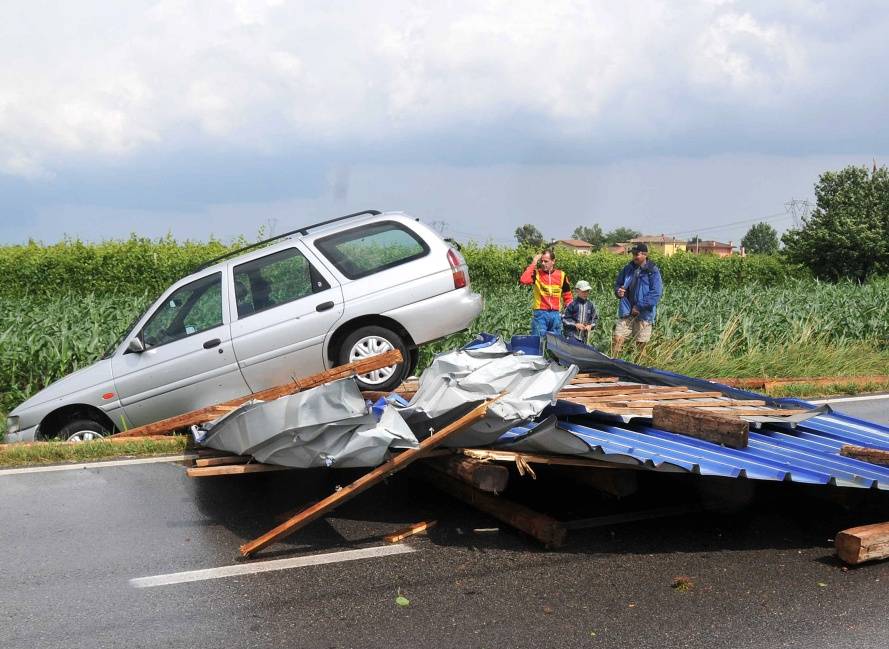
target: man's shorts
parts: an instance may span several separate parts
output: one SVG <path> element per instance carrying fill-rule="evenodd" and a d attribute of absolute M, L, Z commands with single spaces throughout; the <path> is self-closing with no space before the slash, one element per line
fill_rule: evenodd
<path fill-rule="evenodd" d="M 621 318 L 615 323 L 614 336 L 622 338 L 633 337 L 638 343 L 648 343 L 652 334 L 652 322 L 643 320 L 637 317 L 628 317 Z"/>

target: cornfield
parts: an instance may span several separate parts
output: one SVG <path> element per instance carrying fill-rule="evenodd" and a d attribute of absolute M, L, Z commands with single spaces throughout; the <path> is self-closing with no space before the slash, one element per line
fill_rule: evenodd
<path fill-rule="evenodd" d="M 647 348 L 644 363 L 698 376 L 791 376 L 837 374 L 885 374 L 889 351 L 889 280 L 878 280 L 865 285 L 819 283 L 813 280 L 788 280 L 777 286 L 752 285 L 736 289 L 711 289 L 688 283 L 667 284 L 651 345 Z M 0 297 L 0 411 L 7 411 L 47 384 L 98 359 L 154 296 L 148 295 L 101 295 L 70 292 L 56 297 Z M 463 344 L 482 331 L 509 336 L 529 331 L 531 292 L 517 283 L 485 290 L 486 308 L 470 330 L 422 348 L 421 367 L 426 365 L 434 353 Z M 599 309 L 600 321 L 589 342 L 607 351 L 616 314 L 616 301 L 608 285 L 596 284 L 590 296 Z"/>

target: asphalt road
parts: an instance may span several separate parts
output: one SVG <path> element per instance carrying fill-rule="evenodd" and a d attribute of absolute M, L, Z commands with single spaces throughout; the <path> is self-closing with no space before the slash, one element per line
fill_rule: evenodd
<path fill-rule="evenodd" d="M 0 476 L 0 647 L 381 647 L 757 647 L 886 647 L 889 642 L 889 562 L 845 570 L 833 559 L 832 536 L 840 528 L 888 519 L 889 494 L 761 483 L 743 509 L 724 514 L 704 513 L 571 533 L 567 547 L 548 553 L 528 539 L 400 474 L 257 557 L 255 563 L 384 546 L 379 536 L 410 523 L 435 518 L 439 526 L 403 545 L 410 553 L 137 589 L 130 580 L 245 563 L 236 560 L 238 545 L 273 527 L 284 516 L 356 477 L 348 472 L 307 471 L 189 480 L 179 465 L 163 463 Z M 515 477 L 513 497 L 567 519 L 671 503 L 694 502 L 699 493 L 722 493 L 743 502 L 748 494 L 732 488 L 740 483 L 658 475 L 648 475 L 639 494 L 616 503 L 574 483 L 562 472 L 540 470 L 538 482 Z M 676 576 L 688 576 L 692 587 L 686 593 L 672 587 Z M 406 607 L 395 604 L 399 594 L 410 600 Z"/>
<path fill-rule="evenodd" d="M 868 395 L 868 396 L 831 399 L 825 400 L 835 410 L 856 417 L 889 426 L 889 395 Z"/>

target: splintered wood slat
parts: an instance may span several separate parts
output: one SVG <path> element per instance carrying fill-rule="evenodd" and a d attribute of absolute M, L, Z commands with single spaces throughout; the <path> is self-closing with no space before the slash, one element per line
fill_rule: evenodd
<path fill-rule="evenodd" d="M 581 458 L 541 455 L 530 453 L 521 453 L 509 451 L 473 449 L 461 449 L 460 452 L 468 457 L 499 462 L 521 462 L 527 464 L 539 464 L 569 466 L 594 468 L 613 467 L 613 464 L 591 459 Z M 633 470 L 636 466 L 627 466 Z"/>
<path fill-rule="evenodd" d="M 849 564 L 855 565 L 867 561 L 882 559 L 889 557 L 889 522 L 862 526 L 845 530 L 838 533 L 835 538 L 835 545 L 839 558 Z"/>
<path fill-rule="evenodd" d="M 431 521 L 425 521 L 414 524 L 383 537 L 386 542 L 391 543 L 397 543 L 411 536 L 422 533 L 433 527 L 438 523 L 435 519 Z"/>
<path fill-rule="evenodd" d="M 841 455 L 866 462 L 883 466 L 889 466 L 889 451 L 864 447 L 852 445 L 844 445 L 840 451 Z"/>
<path fill-rule="evenodd" d="M 400 363 L 403 359 L 398 349 L 383 354 L 363 359 L 285 384 L 233 399 L 220 404 L 212 405 L 115 434 L 111 438 L 132 437 L 170 432 L 177 429 L 208 422 L 221 414 L 220 408 L 236 408 L 253 399 L 265 401 L 276 399 L 337 380 L 367 373 L 374 370 Z"/>
<path fill-rule="evenodd" d="M 246 557 L 291 534 L 388 477 L 401 470 L 416 460 L 426 456 L 432 450 L 467 426 L 483 418 L 489 407 L 496 399 L 485 401 L 463 416 L 423 440 L 418 447 L 404 451 L 363 476 L 354 482 L 308 508 L 256 539 L 240 546 L 241 554 Z"/>
<path fill-rule="evenodd" d="M 276 465 L 255 463 L 256 464 L 237 464 L 218 466 L 211 466 L 193 467 L 186 470 L 188 477 L 193 478 L 218 476 L 227 475 L 236 475 L 252 473 L 269 472 L 287 470 L 292 470 L 292 467 Z"/>
<path fill-rule="evenodd" d="M 660 429 L 721 444 L 733 448 L 746 448 L 748 444 L 749 423 L 735 416 L 730 416 L 704 411 L 696 408 L 672 405 L 658 405 L 653 408 L 653 426 Z"/>

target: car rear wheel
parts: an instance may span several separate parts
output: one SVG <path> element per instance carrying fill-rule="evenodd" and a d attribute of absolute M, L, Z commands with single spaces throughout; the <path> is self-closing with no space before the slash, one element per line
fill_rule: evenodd
<path fill-rule="evenodd" d="M 89 419 L 76 419 L 63 426 L 56 435 L 57 439 L 65 441 L 88 441 L 104 437 L 112 433 L 107 428 L 100 423 Z"/>
<path fill-rule="evenodd" d="M 399 335 L 386 328 L 377 326 L 366 326 L 358 329 L 345 339 L 339 353 L 339 365 L 357 361 L 395 349 L 399 350 L 405 360 L 401 363 L 376 370 L 356 377 L 359 388 L 363 390 L 371 390 L 388 391 L 394 389 L 402 382 L 406 368 L 409 364 L 410 357 L 405 344 Z"/>

